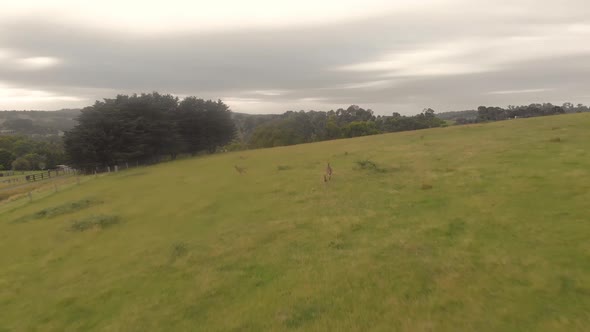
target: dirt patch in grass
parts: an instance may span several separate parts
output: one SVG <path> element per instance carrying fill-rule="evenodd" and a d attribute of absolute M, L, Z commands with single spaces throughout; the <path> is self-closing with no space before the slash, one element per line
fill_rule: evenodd
<path fill-rule="evenodd" d="M 433 185 L 428 183 L 424 183 L 421 185 L 421 189 L 424 190 L 429 190 L 433 189 Z"/>
<path fill-rule="evenodd" d="M 315 304 L 308 304 L 302 305 L 296 307 L 291 314 L 288 319 L 284 322 L 287 328 L 295 329 L 299 328 L 316 320 L 319 319 L 323 312 L 323 308 Z"/>

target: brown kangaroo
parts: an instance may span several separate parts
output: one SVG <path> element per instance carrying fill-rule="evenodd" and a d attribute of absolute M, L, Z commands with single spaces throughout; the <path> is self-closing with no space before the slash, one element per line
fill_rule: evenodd
<path fill-rule="evenodd" d="M 330 180 L 331 180 L 331 178 L 333 171 L 331 167 L 329 161 L 326 168 L 326 174 L 324 176 L 324 181 L 326 182 Z"/>

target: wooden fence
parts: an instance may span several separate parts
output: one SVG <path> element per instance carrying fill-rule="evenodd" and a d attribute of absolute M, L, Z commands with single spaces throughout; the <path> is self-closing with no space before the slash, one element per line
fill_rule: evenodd
<path fill-rule="evenodd" d="M 23 183 L 34 182 L 48 179 L 71 174 L 76 174 L 76 171 L 73 169 L 56 169 L 54 170 L 50 170 L 32 174 L 21 176 L 13 176 L 6 179 L 0 181 L 0 183 Z"/>

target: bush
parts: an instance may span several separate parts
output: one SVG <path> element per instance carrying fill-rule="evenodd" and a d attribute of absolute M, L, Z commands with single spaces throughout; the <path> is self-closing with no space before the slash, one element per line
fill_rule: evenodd
<path fill-rule="evenodd" d="M 377 165 L 373 162 L 369 160 L 359 160 L 361 161 L 357 161 L 357 165 L 362 169 L 377 169 Z"/>
<path fill-rule="evenodd" d="M 387 170 L 378 166 L 375 162 L 372 161 L 367 159 L 368 160 L 361 160 L 356 162 L 357 166 L 361 169 L 363 170 L 367 170 L 377 172 L 386 172 Z"/>
<path fill-rule="evenodd" d="M 236 151 L 240 151 L 247 150 L 248 148 L 247 144 L 240 142 L 235 141 L 223 147 L 224 150 L 229 152 Z"/>
<path fill-rule="evenodd" d="M 117 224 L 120 222 L 118 216 L 106 215 L 100 215 L 96 216 L 92 216 L 82 219 L 73 221 L 70 230 L 75 231 L 82 232 L 93 228 L 97 228 L 104 229 Z"/>
<path fill-rule="evenodd" d="M 178 242 L 180 243 L 176 243 L 172 246 L 171 253 L 171 260 L 174 260 L 181 257 L 186 256 L 188 252 L 188 248 L 186 244 L 182 242 Z"/>
<path fill-rule="evenodd" d="M 27 159 L 23 157 L 20 157 L 16 159 L 16 160 L 12 162 L 12 169 L 15 170 L 22 171 L 26 171 L 31 170 L 31 165 L 28 159 Z"/>
<path fill-rule="evenodd" d="M 0 149 L 0 170 L 10 169 L 11 165 L 14 160 L 14 156 L 11 152 L 4 149 Z"/>

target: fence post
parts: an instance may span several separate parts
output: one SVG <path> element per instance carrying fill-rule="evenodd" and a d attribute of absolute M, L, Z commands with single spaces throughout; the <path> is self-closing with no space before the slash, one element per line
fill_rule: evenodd
<path fill-rule="evenodd" d="M 29 201 L 32 202 L 32 195 L 30 191 L 28 193 Z"/>
<path fill-rule="evenodd" d="M 114 168 L 114 172 L 118 172 L 118 165 L 115 165 Z"/>
<path fill-rule="evenodd" d="M 111 172 L 110 167 L 111 166 L 107 166 L 107 170 L 109 174 Z"/>

